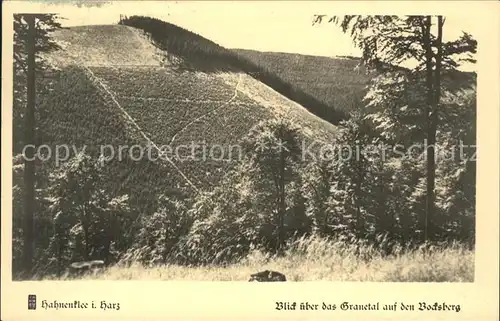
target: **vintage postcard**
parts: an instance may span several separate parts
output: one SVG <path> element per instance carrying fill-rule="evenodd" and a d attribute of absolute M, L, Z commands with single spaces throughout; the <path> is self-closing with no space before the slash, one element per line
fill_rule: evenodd
<path fill-rule="evenodd" d="M 499 96 L 500 6 L 498 2 L 317 1 L 7 1 L 2 4 L 2 320 L 82 320 L 86 319 L 175 320 L 265 319 L 288 320 L 498 320 L 499 184 Z"/>

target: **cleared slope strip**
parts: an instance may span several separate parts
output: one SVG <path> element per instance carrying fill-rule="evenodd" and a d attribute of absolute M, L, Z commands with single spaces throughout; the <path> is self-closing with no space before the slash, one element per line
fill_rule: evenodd
<path fill-rule="evenodd" d="M 90 67 L 96 76 L 107 86 L 115 99 L 159 147 L 168 147 L 176 164 L 187 176 L 205 188 L 216 185 L 221 176 L 233 165 L 227 160 L 228 148 L 237 144 L 256 123 L 272 115 L 254 101 L 237 91 L 234 86 L 229 85 L 213 76 L 208 77 L 192 72 L 180 72 L 154 68 L 130 69 L 102 67 Z M 204 98 L 200 104 L 195 100 L 196 96 Z M 200 154 L 204 145 L 207 149 L 204 156 Z M 137 81 L 137 79 L 150 79 L 154 81 Z M 181 102 L 188 98 L 190 102 Z M 134 91 L 134 97 L 129 96 Z M 239 159 L 232 159 L 236 163 Z"/>

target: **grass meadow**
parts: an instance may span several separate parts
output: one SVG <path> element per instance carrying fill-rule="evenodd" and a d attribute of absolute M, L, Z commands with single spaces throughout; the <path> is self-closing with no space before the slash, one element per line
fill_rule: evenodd
<path fill-rule="evenodd" d="M 191 267 L 170 265 L 158 266 L 146 266 L 135 263 L 127 265 L 117 265 L 95 274 L 82 277 L 83 280 L 136 280 L 207 281 L 248 281 L 250 274 L 267 269 L 275 270 L 285 274 L 288 281 L 360 281 L 383 282 L 474 282 L 474 251 L 466 248 L 462 245 L 457 243 L 441 247 L 433 246 L 412 250 L 396 249 L 392 255 L 384 255 L 378 250 L 371 246 L 355 244 L 347 244 L 343 241 L 327 240 L 313 237 L 300 239 L 289 247 L 284 256 L 278 257 L 267 256 L 258 251 L 253 251 L 238 263 L 224 267 L 214 266 Z M 65 276 L 61 279 L 70 279 Z"/>

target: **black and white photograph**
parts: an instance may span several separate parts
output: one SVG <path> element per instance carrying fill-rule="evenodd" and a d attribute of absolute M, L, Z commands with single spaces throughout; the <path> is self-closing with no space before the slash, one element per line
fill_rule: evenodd
<path fill-rule="evenodd" d="M 12 209 L 12 281 L 225 281 L 258 282 L 354 281 L 371 282 L 475 282 L 476 245 L 477 75 L 478 54 L 477 20 L 451 15 L 348 15 L 311 3 L 307 10 L 284 9 L 286 4 L 250 3 L 245 7 L 234 2 L 157 1 L 142 5 L 137 1 L 46 1 L 49 12 L 13 14 L 12 193 Z"/>

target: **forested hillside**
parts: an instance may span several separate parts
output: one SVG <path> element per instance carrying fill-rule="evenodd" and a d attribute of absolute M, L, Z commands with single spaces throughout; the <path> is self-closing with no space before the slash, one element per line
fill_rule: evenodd
<path fill-rule="evenodd" d="M 363 67 L 359 58 L 349 57 L 330 57 L 310 56 L 298 54 L 271 52 L 263 52 L 240 49 L 232 50 L 240 57 L 250 60 L 256 65 L 270 73 L 275 74 L 296 89 L 304 92 L 314 97 L 327 106 L 331 106 L 343 111 L 348 114 L 362 107 L 361 103 L 371 79 L 375 76 L 374 72 Z"/>
<path fill-rule="evenodd" d="M 36 80 L 36 147 L 44 146 L 35 161 L 25 160 L 22 154 L 26 143 L 27 75 L 23 59 L 15 60 L 13 184 L 13 277 L 28 269 L 31 277 L 63 276 L 72 261 L 104 260 L 106 266 L 158 265 L 223 267 L 248 262 L 256 252 L 268 257 L 310 260 L 311 251 L 318 251 L 318 261 L 341 262 L 355 255 L 357 263 L 386 259 L 398 261 L 403 253 L 421 261 L 422 257 L 417 251 L 422 244 L 430 243 L 444 249 L 450 244 L 454 258 L 462 249 L 475 247 L 475 136 L 476 102 L 475 75 L 444 70 L 437 133 L 436 192 L 432 234 L 427 234 L 425 149 L 421 145 L 426 130 L 426 91 L 422 73 L 400 68 L 370 75 L 355 74 L 355 60 L 241 52 L 237 54 L 182 28 L 157 19 L 135 16 L 121 19 L 118 25 L 76 27 L 52 32 L 50 37 L 60 47 L 40 55 Z M 26 165 L 35 164 L 35 234 L 32 240 L 24 233 Z M 35 246 L 32 269 L 22 259 L 27 240 Z M 22 18 L 17 26 L 17 50 L 24 50 Z M 65 159 L 54 159 L 55 151 L 64 151 L 61 146 L 69 147 Z M 327 250 L 333 246 L 339 254 Z"/>
<path fill-rule="evenodd" d="M 164 65 L 162 58 L 171 54 L 159 50 L 133 28 L 121 25 L 78 27 L 54 31 L 54 39 L 62 47 L 54 52 L 42 54 L 48 67 L 39 71 L 37 79 L 37 140 L 43 160 L 36 160 L 38 214 L 35 219 L 37 230 L 35 259 L 37 263 L 36 271 L 41 273 L 64 272 L 70 262 L 100 257 L 110 264 L 116 263 L 133 246 L 142 245 L 133 241 L 158 213 L 164 213 L 175 226 L 168 226 L 172 244 L 159 242 L 168 252 L 189 229 L 194 220 L 186 213 L 196 197 L 219 186 L 225 175 L 240 164 L 246 152 L 238 146 L 254 125 L 283 115 L 301 125 L 300 136 L 308 140 L 313 136 L 327 140 L 332 137 L 335 127 L 310 113 L 244 73 L 228 71 L 216 74 L 193 68 L 186 68 L 178 62 Z M 23 115 L 25 73 L 16 63 L 17 78 L 14 129 L 14 270 L 20 270 L 22 252 L 23 218 L 23 186 L 24 162 L 22 157 L 24 124 L 21 120 Z M 162 155 L 157 147 L 184 148 L 180 154 Z M 194 155 L 188 150 L 192 143 L 197 148 Z M 214 153 L 203 155 L 205 147 L 209 152 L 215 146 Z M 57 151 L 63 159 L 53 159 Z M 122 51 L 123 46 L 131 46 L 129 51 Z M 174 206 L 175 211 L 162 212 Z"/>
<path fill-rule="evenodd" d="M 238 54 L 194 33 L 172 24 L 153 18 L 138 16 L 124 17 L 119 24 L 135 27 L 146 32 L 158 47 L 166 51 L 174 57 L 180 58 L 184 67 L 208 72 L 234 70 L 243 71 L 258 80 L 271 87 L 279 93 L 300 104 L 317 116 L 334 124 L 346 118 L 347 114 L 337 105 L 322 101 L 313 95 L 289 82 L 285 77 L 246 57 L 242 57 Z"/>

